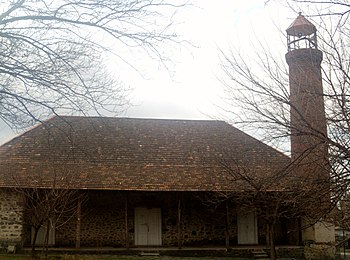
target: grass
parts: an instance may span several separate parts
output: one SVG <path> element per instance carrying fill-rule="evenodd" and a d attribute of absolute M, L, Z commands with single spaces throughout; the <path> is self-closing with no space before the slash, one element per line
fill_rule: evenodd
<path fill-rule="evenodd" d="M 122 256 L 102 255 L 49 255 L 48 258 L 50 260 L 95 260 L 99 259 L 118 260 L 138 260 L 136 259 L 149 260 L 160 259 L 160 257 L 149 257 L 129 256 Z M 0 260 L 27 260 L 31 259 L 31 257 L 27 255 L 0 255 Z M 38 255 L 37 259 L 45 259 L 45 257 L 43 256 Z"/>
<path fill-rule="evenodd" d="M 118 260 L 136 260 L 138 259 L 147 260 L 164 259 L 161 257 L 151 257 L 129 256 L 122 256 L 102 255 L 49 255 L 48 258 L 50 260 L 95 260 L 99 259 Z M 27 255 L 0 255 L 0 260 L 27 260 L 31 259 L 31 257 Z M 37 259 L 45 259 L 45 257 L 44 256 L 38 255 Z M 166 259 L 165 257 L 164 260 Z"/>
<path fill-rule="evenodd" d="M 183 257 L 161 256 L 127 256 L 105 255 L 70 255 L 65 254 L 61 255 L 49 255 L 48 258 L 50 260 L 96 260 L 100 259 L 117 260 L 200 260 L 198 259 L 205 260 L 222 260 L 229 259 L 226 257 Z M 12 255 L 0 255 L 0 260 L 27 260 L 32 259 L 27 255 Z M 42 256 L 38 255 L 38 259 L 46 259 Z M 234 258 L 238 260 L 240 258 Z"/>

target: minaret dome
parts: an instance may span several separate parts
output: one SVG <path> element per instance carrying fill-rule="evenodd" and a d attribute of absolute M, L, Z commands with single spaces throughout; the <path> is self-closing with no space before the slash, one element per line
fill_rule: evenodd
<path fill-rule="evenodd" d="M 317 31 L 315 26 L 309 21 L 300 13 L 299 14 L 299 15 L 290 26 L 286 29 L 287 35 L 287 41 L 288 51 L 290 51 L 296 49 L 308 48 L 317 49 Z"/>

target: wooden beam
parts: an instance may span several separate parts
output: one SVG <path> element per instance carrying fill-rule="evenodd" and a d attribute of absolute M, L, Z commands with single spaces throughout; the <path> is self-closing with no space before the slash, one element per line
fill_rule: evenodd
<path fill-rule="evenodd" d="M 229 212 L 229 204 L 227 199 L 226 201 L 226 225 L 225 240 L 225 244 L 227 249 L 229 249 L 230 245 L 229 241 L 230 235 L 229 229 L 230 229 Z"/>
<path fill-rule="evenodd" d="M 298 231 L 297 229 L 298 233 L 298 238 L 297 245 L 301 246 L 303 243 L 302 228 L 302 221 L 301 217 L 298 217 L 297 219 Z"/>
<path fill-rule="evenodd" d="M 125 245 L 126 249 L 129 249 L 130 245 L 129 244 L 129 237 L 128 220 L 128 198 L 126 195 L 125 202 Z"/>
<path fill-rule="evenodd" d="M 182 242 L 181 225 L 181 199 L 179 196 L 178 203 L 178 219 L 177 223 L 178 231 L 178 247 L 180 250 L 182 246 Z"/>
<path fill-rule="evenodd" d="M 79 198 L 77 202 L 77 214 L 76 231 L 76 243 L 75 247 L 78 248 L 80 248 L 81 242 L 81 199 Z"/>

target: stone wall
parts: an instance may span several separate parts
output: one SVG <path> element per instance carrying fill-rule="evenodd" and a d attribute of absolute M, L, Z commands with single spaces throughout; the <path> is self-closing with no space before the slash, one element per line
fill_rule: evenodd
<path fill-rule="evenodd" d="M 320 244 L 313 243 L 305 245 L 304 250 L 304 258 L 308 260 L 328 260 L 335 259 L 335 247 L 334 245 L 324 244 Z"/>
<path fill-rule="evenodd" d="M 0 243 L 9 244 L 15 243 L 16 244 L 21 244 L 22 240 L 23 226 L 23 199 L 20 193 L 16 191 L 10 189 L 0 188 Z"/>
<path fill-rule="evenodd" d="M 127 193 L 112 191 L 89 191 L 88 202 L 82 206 L 81 229 L 81 246 L 125 246 L 125 200 L 128 200 L 128 237 L 130 246 L 134 246 L 134 209 L 137 207 L 154 207 L 161 208 L 162 216 L 162 245 L 167 246 L 177 246 L 178 242 L 178 227 L 177 223 L 178 215 L 178 198 L 176 193 L 163 193 L 145 192 Z M 181 237 L 183 245 L 225 245 L 226 215 L 225 207 L 205 207 L 199 199 L 194 199 L 192 196 L 188 195 L 181 198 L 182 221 L 181 226 Z M 76 237 L 76 217 L 74 216 L 66 223 L 56 229 L 56 246 L 74 246 Z M 231 210 L 230 217 L 230 235 L 232 239 L 231 243 L 237 242 L 236 214 Z"/>
<path fill-rule="evenodd" d="M 81 221 L 81 246 L 120 246 L 124 245 L 125 237 L 125 199 L 117 192 L 107 191 L 99 192 L 89 191 L 87 202 L 82 204 Z M 56 246 L 74 246 L 76 239 L 76 216 L 73 216 L 68 222 L 61 226 L 56 228 Z"/>
<path fill-rule="evenodd" d="M 162 216 L 162 246 L 178 246 L 178 206 L 179 198 L 181 201 L 181 242 L 183 246 L 210 245 L 225 245 L 226 217 L 226 209 L 224 205 L 219 206 L 217 205 L 204 205 L 202 200 L 196 195 L 189 193 L 180 194 L 175 192 L 161 193 L 144 192 L 142 193 L 132 193 L 128 195 L 129 203 L 128 221 L 129 227 L 129 235 L 130 245 L 134 245 L 134 208 L 139 207 L 156 207 L 161 208 Z M 230 237 L 237 240 L 236 216 L 235 209 L 230 209 Z"/>
<path fill-rule="evenodd" d="M 183 208 L 182 235 L 184 245 L 218 245 L 225 246 L 226 220 L 226 210 L 225 205 L 203 205 L 201 200 L 190 197 L 184 204 Z M 237 240 L 236 213 L 235 208 L 230 208 L 229 213 L 229 231 L 231 240 L 230 244 L 236 244 Z"/>
<path fill-rule="evenodd" d="M 82 205 L 81 226 L 81 246 L 91 246 L 95 247 L 102 246 L 124 247 L 126 245 L 125 234 L 125 204 L 127 199 L 128 209 L 128 240 L 130 247 L 135 245 L 134 211 L 136 207 L 157 208 L 161 208 L 162 230 L 162 246 L 178 246 L 178 201 L 181 200 L 181 242 L 183 246 L 189 246 L 214 245 L 225 246 L 226 218 L 226 206 L 224 203 L 220 205 L 205 205 L 198 194 L 189 193 L 163 192 L 129 192 L 107 191 L 88 191 L 88 201 Z M 76 239 L 76 216 L 73 216 L 62 225 L 56 226 L 56 246 L 74 246 Z M 237 215 L 236 206 L 229 204 L 229 222 L 230 244 L 232 246 L 237 245 Z M 259 220 L 258 222 L 259 236 L 259 244 L 266 244 L 265 223 Z M 284 226 L 276 229 L 284 230 L 282 234 L 285 238 L 288 230 Z"/>

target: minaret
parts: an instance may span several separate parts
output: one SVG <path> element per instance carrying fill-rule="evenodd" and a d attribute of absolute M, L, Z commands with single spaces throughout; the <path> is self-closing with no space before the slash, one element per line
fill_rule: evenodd
<path fill-rule="evenodd" d="M 334 225 L 329 222 L 321 221 L 314 223 L 327 212 L 330 201 L 329 171 L 328 162 L 327 128 L 325 115 L 321 68 L 322 56 L 322 52 L 318 50 L 317 41 L 316 27 L 303 16 L 300 14 L 287 30 L 287 37 L 288 51 L 286 55 L 286 60 L 289 66 L 290 103 L 291 151 L 292 160 L 294 164 L 295 181 L 296 189 L 302 192 L 301 196 L 303 205 L 307 207 L 301 219 L 301 224 L 307 228 L 302 229 L 301 234 L 302 241 L 313 241 L 309 246 L 305 244 L 306 259 L 334 259 L 334 253 L 335 251 L 333 246 L 335 242 Z"/>
<path fill-rule="evenodd" d="M 318 48 L 317 43 L 317 31 L 315 26 L 300 13 L 299 15 L 287 30 L 287 39 L 288 51 L 286 55 L 286 60 L 289 66 L 290 103 L 291 105 L 290 115 L 291 125 L 291 152 L 292 160 L 298 163 L 298 172 L 304 176 L 309 178 L 326 177 L 330 175 L 327 169 L 328 155 L 326 141 L 327 131 L 325 115 L 323 92 L 321 69 L 322 53 Z"/>

